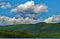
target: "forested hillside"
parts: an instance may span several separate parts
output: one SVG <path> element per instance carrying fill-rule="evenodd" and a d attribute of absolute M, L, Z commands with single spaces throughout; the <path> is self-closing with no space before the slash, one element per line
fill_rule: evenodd
<path fill-rule="evenodd" d="M 14 38 L 19 37 L 19 38 L 22 37 L 28 37 L 26 38 L 31 37 L 60 37 L 60 23 L 47 23 L 41 22 L 43 23 L 31 24 L 22 24 L 12 25 L 0 26 L 0 37 L 16 37 Z"/>

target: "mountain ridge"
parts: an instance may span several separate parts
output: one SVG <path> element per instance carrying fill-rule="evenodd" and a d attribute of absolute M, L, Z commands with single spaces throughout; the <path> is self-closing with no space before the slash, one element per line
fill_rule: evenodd
<path fill-rule="evenodd" d="M 11 25 L 4 26 L 0 26 L 0 30 L 14 30 L 21 31 L 34 33 L 47 32 L 59 32 L 60 28 L 60 23 L 50 23 L 40 22 L 42 23 L 32 24 L 23 24 Z"/>

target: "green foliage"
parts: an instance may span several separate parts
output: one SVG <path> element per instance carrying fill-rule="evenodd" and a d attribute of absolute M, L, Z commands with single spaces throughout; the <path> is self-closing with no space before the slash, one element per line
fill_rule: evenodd
<path fill-rule="evenodd" d="M 9 31 L 5 30 L 0 30 L 0 38 L 27 38 L 31 37 L 29 38 L 36 37 L 34 34 L 24 32 L 20 31 L 16 31 L 12 30 Z"/>
<path fill-rule="evenodd" d="M 0 38 L 60 38 L 60 33 L 59 32 L 55 32 L 47 33 L 45 32 L 37 33 L 33 34 L 35 33 L 28 33 L 20 31 L 8 30 L 10 31 L 6 30 L 0 30 Z"/>
<path fill-rule="evenodd" d="M 22 24 L 12 25 L 0 26 L 0 38 L 41 38 L 39 37 L 43 38 L 47 37 L 48 38 L 60 38 L 60 23 L 46 23 L 42 22 L 44 23 L 31 24 Z"/>

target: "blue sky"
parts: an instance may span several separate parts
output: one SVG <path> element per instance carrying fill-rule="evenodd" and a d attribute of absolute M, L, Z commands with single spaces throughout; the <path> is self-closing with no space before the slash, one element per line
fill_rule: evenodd
<path fill-rule="evenodd" d="M 40 15 L 41 16 L 45 18 L 46 18 L 52 15 L 56 14 L 60 14 L 60 7 L 59 3 L 60 5 L 60 0 L 32 0 L 36 3 L 34 4 L 46 4 L 48 7 L 48 12 L 45 12 Z M 15 16 L 14 15 L 14 14 L 10 12 L 10 10 L 20 4 L 22 4 L 28 1 L 31 1 L 29 0 L 17 0 L 19 1 L 15 0 L 3 0 L 1 1 L 10 2 L 12 6 L 12 8 L 4 9 L 0 9 L 0 15 L 11 17 Z"/>
<path fill-rule="evenodd" d="M 48 7 L 48 12 L 42 12 L 40 14 L 38 14 L 38 16 L 36 17 L 36 20 L 38 18 L 38 19 L 41 18 L 41 19 L 46 19 L 49 18 L 50 16 L 53 16 L 53 15 L 60 15 L 60 0 L 33 0 L 35 4 L 37 5 L 37 4 L 45 4 Z M 11 12 L 12 9 L 16 8 L 18 5 L 26 3 L 27 1 L 31 1 L 31 0 L 0 0 L 0 7 L 1 7 L 1 2 L 9 3 L 11 5 L 11 7 L 9 7 L 7 6 L 7 7 L 5 7 L 3 6 L 3 8 L 0 8 L 0 14 L 1 16 L 7 16 L 7 17 L 10 17 L 10 18 L 15 17 L 16 14 L 15 14 L 15 12 Z M 25 16 L 22 16 L 25 17 Z M 8 7 L 8 8 L 7 8 Z M 24 14 L 23 14 L 24 15 Z"/>

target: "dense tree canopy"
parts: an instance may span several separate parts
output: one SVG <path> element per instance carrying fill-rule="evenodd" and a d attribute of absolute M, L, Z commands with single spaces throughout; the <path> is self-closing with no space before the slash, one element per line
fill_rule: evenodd
<path fill-rule="evenodd" d="M 39 37 L 43 38 L 47 37 L 50 38 L 48 37 L 53 38 L 58 38 L 59 37 L 60 39 L 60 23 L 38 23 L 36 24 L 29 24 L 25 25 L 27 24 L 22 24 L 12 25 L 0 26 L 0 38 L 41 38 Z"/>

